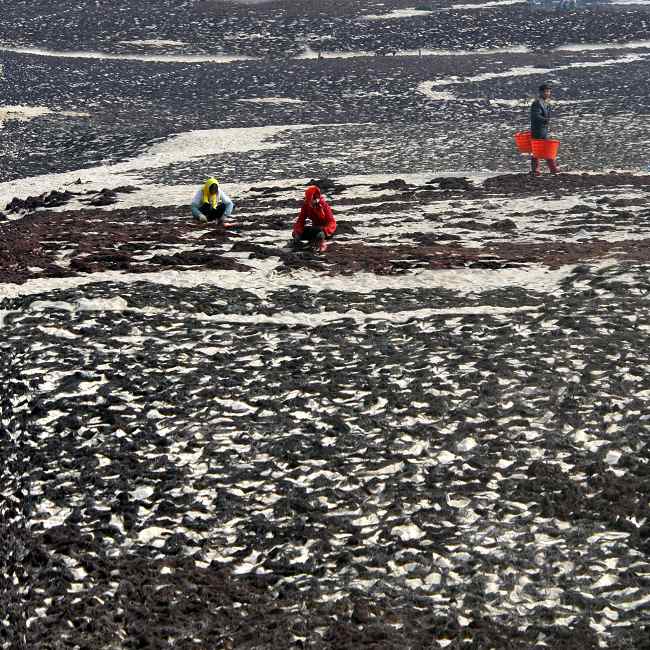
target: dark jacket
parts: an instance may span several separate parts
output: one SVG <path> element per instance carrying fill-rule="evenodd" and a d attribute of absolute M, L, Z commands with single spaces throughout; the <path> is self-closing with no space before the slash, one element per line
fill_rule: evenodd
<path fill-rule="evenodd" d="M 534 139 L 545 139 L 549 138 L 549 125 L 551 114 L 551 107 L 540 98 L 538 98 L 532 102 L 530 113 L 531 123 L 531 137 Z"/>

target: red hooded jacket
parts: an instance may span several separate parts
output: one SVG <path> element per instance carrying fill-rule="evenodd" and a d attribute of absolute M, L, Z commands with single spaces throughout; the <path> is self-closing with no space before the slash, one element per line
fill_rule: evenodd
<path fill-rule="evenodd" d="M 293 234 L 297 236 L 301 236 L 304 230 L 307 218 L 311 220 L 313 226 L 322 228 L 326 236 L 331 236 L 336 230 L 336 222 L 334 218 L 332 210 L 322 195 L 320 190 L 317 186 L 311 185 L 306 189 L 304 202 L 299 215 L 293 227 Z M 315 208 L 311 205 L 313 198 L 319 198 L 319 205 Z"/>

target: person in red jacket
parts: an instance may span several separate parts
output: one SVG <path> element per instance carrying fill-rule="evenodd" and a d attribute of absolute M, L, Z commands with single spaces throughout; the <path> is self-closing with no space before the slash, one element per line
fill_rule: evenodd
<path fill-rule="evenodd" d="M 293 227 L 293 242 L 309 241 L 318 252 L 323 252 L 326 248 L 325 240 L 331 238 L 336 230 L 336 223 L 332 210 L 321 193 L 321 189 L 313 184 L 306 188 L 304 201 L 299 215 Z"/>

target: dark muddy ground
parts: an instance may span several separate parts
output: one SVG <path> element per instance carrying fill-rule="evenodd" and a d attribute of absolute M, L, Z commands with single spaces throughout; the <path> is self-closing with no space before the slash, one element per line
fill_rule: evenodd
<path fill-rule="evenodd" d="M 538 264 L 551 267 L 612 258 L 646 263 L 650 250 L 650 199 L 647 195 L 650 177 L 625 174 L 565 174 L 537 179 L 517 174 L 490 177 L 481 185 L 466 179 L 438 177 L 419 187 L 399 180 L 374 188 L 374 195 L 362 199 L 354 194 L 359 188 L 335 183 L 331 193 L 340 212 L 337 235 L 325 256 L 297 253 L 286 245 L 300 202 L 292 197 L 280 198 L 288 192 L 300 196 L 298 187 L 253 188 L 255 195 L 238 201 L 235 228 L 223 228 L 212 224 L 198 225 L 188 218 L 188 207 L 64 210 L 65 202 L 79 196 L 73 191 L 44 195 L 10 203 L 7 214 L 25 214 L 22 219 L 0 223 L 0 237 L 5 244 L 0 254 L 0 282 L 22 283 L 31 279 L 72 277 L 97 272 L 117 270 L 129 273 L 144 273 L 175 269 L 252 271 L 246 259 L 279 259 L 278 272 L 308 268 L 332 275 L 368 272 L 384 275 L 404 274 L 420 269 L 477 268 L 499 269 Z M 91 204 L 116 202 L 121 193 L 136 189 L 127 187 L 91 194 L 84 200 Z M 524 210 L 508 208 L 508 199 L 529 202 Z M 392 230 L 387 241 L 385 228 L 400 227 L 399 232 Z M 58 204 L 62 211 L 41 209 Z"/>
<path fill-rule="evenodd" d="M 559 103 L 553 125 L 563 141 L 561 162 L 572 169 L 645 169 L 649 161 L 643 142 L 648 128 L 645 107 L 648 103 L 647 48 L 576 52 L 555 52 L 554 46 L 572 43 L 620 43 L 649 40 L 648 11 L 642 7 L 621 7 L 565 13 L 536 12 L 519 5 L 448 11 L 394 20 L 363 20 L 362 15 L 388 12 L 404 3 L 350 5 L 349 12 L 314 21 L 308 5 L 299 9 L 270 5 L 207 4 L 170 11 L 168 5 L 119 3 L 88 20 L 84 11 L 88 3 L 6 3 L 0 33 L 7 45 L 59 49 L 97 49 L 112 53 L 187 54 L 199 52 L 251 55 L 258 59 L 226 65 L 79 59 L 2 52 L 4 103 L 50 107 L 55 113 L 27 122 L 9 121 L 4 125 L 0 180 L 89 167 L 132 157 L 153 141 L 187 130 L 282 124 L 312 124 L 321 126 L 299 134 L 271 158 L 263 152 L 227 154 L 161 169 L 155 176 L 174 183 L 215 166 L 228 178 L 252 182 L 305 175 L 340 175 L 346 173 L 445 170 L 512 170 L 517 163 L 511 135 L 526 124 L 526 106 L 539 83 L 552 80 Z M 348 59 L 296 60 L 306 46 L 315 47 L 312 36 L 331 52 L 388 52 L 431 48 L 456 51 L 501 47 L 529 47 L 532 52 L 450 56 L 376 56 Z M 124 40 L 179 39 L 183 45 L 157 48 L 125 44 Z M 434 91 L 452 91 L 456 99 L 449 101 L 428 98 L 417 86 L 434 81 Z M 277 97 L 293 99 L 303 103 L 258 104 L 241 100 Z M 528 66 L 531 73 L 476 80 L 477 75 L 496 74 Z M 56 114 L 63 109 L 89 115 L 75 117 Z M 461 78 L 461 83 L 444 84 L 452 75 Z M 515 107 L 498 102 L 519 100 Z"/>
<path fill-rule="evenodd" d="M 412 0 L 394 0 L 383 2 L 273 2 L 245 5 L 234 2 L 174 2 L 170 0 L 151 2 L 107 4 L 97 13 L 94 0 L 64 3 L 48 0 L 36 4 L 23 0 L 4 0 L 0 5 L 4 18 L 0 33 L 3 42 L 11 45 L 42 46 L 65 50 L 98 50 L 110 52 L 152 51 L 136 42 L 157 39 L 173 42 L 156 50 L 169 53 L 221 53 L 280 59 L 303 53 L 306 46 L 332 51 L 390 51 L 419 48 L 470 49 L 523 45 L 542 51 L 565 43 L 622 42 L 647 39 L 648 35 L 648 9 L 643 6 L 602 6 L 569 12 L 533 11 L 525 4 L 482 7 L 472 10 L 453 8 L 454 2 L 419 2 Z M 390 20 L 367 20 L 368 16 L 389 14 L 394 9 L 417 7 L 432 13 Z"/>
<path fill-rule="evenodd" d="M 553 130 L 561 138 L 560 165 L 579 170 L 645 169 L 649 159 L 643 141 L 648 125 L 644 110 L 649 93 L 644 50 L 637 61 L 628 60 L 628 51 L 431 57 L 377 57 L 343 60 L 235 63 L 216 67 L 219 82 L 214 82 L 215 66 L 45 58 L 31 55 L 5 54 L 5 102 L 87 113 L 88 117 L 65 117 L 55 113 L 28 122 L 8 121 L 3 129 L 4 155 L 0 164 L 0 180 L 78 169 L 121 160 L 137 155 L 144 146 L 175 133 L 197 129 L 306 124 L 314 127 L 283 136 L 283 146 L 273 151 L 227 152 L 167 166 L 153 173 L 153 179 L 165 182 L 192 182 L 207 169 L 219 169 L 220 177 L 254 183 L 278 178 L 406 171 L 513 170 L 520 164 L 511 137 L 526 125 L 528 103 L 538 84 L 549 79 L 556 85 L 557 104 Z M 528 66 L 543 66 L 544 72 L 475 81 L 476 75 L 501 73 Z M 432 90 L 454 93 L 454 101 L 430 99 L 419 90 L 420 83 L 441 83 Z M 258 98 L 291 98 L 302 103 L 258 104 L 243 100 Z M 467 77 L 467 82 L 445 85 L 453 75 Z M 571 64 L 606 63 L 585 69 Z M 502 100 L 519 102 L 514 106 L 499 104 Z M 31 78 L 39 78 L 39 84 L 25 84 Z"/>
<path fill-rule="evenodd" d="M 398 181 L 365 187 L 325 181 L 341 227 L 327 255 L 296 255 L 282 249 L 298 206 L 294 186 L 257 187 L 238 202 L 238 229 L 191 225 L 185 206 L 154 210 L 113 208 L 32 212 L 0 227 L 6 248 L 0 263 L 3 282 L 72 282 L 67 288 L 29 291 L 1 302 L 2 327 L 3 578 L 2 648 L 535 648 L 644 648 L 650 636 L 648 614 L 648 371 L 648 177 L 620 175 L 506 176 L 477 181 L 434 177 L 422 186 Z M 197 272 L 191 284 L 162 283 L 134 272 Z M 466 279 L 468 288 L 417 280 L 432 269 Z"/>
<path fill-rule="evenodd" d="M 117 3 L 0 1 L 3 45 L 125 53 L 249 55 L 257 60 L 224 64 L 64 58 L 2 51 L 4 105 L 46 106 L 54 113 L 23 122 L 9 117 L 1 126 L 0 181 L 78 169 L 80 182 L 58 187 L 51 177 L 39 178 L 0 211 L 0 647 L 5 650 L 374 648 L 642 649 L 650 647 L 649 452 L 650 176 L 614 171 L 647 167 L 648 46 L 568 53 L 552 47 L 575 42 L 617 43 L 649 40 L 647 7 L 617 7 L 561 13 L 532 12 L 522 5 L 456 11 L 446 3 L 424 3 L 434 13 L 395 20 L 363 19 L 417 2 L 161 2 Z M 128 185 L 86 190 L 84 169 L 134 158 L 173 133 L 269 125 L 306 126 L 273 135 L 274 149 L 237 147 L 194 159 L 184 150 L 161 166 L 136 164 Z M 124 207 L 150 185 L 195 184 L 213 169 L 227 188 L 241 182 L 234 228 L 192 224 L 187 205 Z M 561 137 L 560 176 L 531 179 L 511 137 L 526 124 L 530 94 L 546 79 L 555 85 L 554 133 Z M 317 179 L 334 208 L 339 229 L 325 256 L 293 251 L 286 245 L 307 179 Z M 297 60 L 307 47 L 335 52 L 368 51 L 368 58 Z M 456 50 L 456 56 L 387 56 L 418 47 Z M 458 51 L 514 46 L 531 51 L 464 55 Z M 345 180 L 344 176 L 383 174 L 392 181 Z M 180 41 L 159 47 L 129 42 L 153 39 Z"/>

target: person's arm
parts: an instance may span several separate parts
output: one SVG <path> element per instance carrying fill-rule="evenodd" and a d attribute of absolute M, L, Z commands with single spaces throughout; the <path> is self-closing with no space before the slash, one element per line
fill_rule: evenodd
<path fill-rule="evenodd" d="M 306 217 L 306 209 L 304 205 L 303 206 L 296 221 L 294 224 L 292 233 L 294 237 L 299 237 L 303 234 L 305 225 Z"/>
<path fill-rule="evenodd" d="M 203 216 L 201 210 L 200 211 L 202 196 L 202 191 L 198 191 L 194 196 L 192 200 L 191 207 L 191 211 L 194 218 L 199 219 Z"/>
<path fill-rule="evenodd" d="M 331 208 L 327 202 L 324 199 L 322 202 L 323 213 L 326 219 L 326 223 L 323 227 L 323 230 L 326 236 L 331 236 L 336 230 L 336 222 L 334 218 L 333 212 Z"/>
<path fill-rule="evenodd" d="M 220 190 L 221 195 L 221 199 L 225 207 L 224 213 L 224 217 L 230 216 L 233 211 L 235 206 L 234 203 L 225 191 Z"/>
<path fill-rule="evenodd" d="M 541 103 L 537 100 L 532 103 L 531 109 L 531 122 L 534 124 L 544 124 L 544 125 L 548 123 L 548 118 L 544 114 Z"/>

